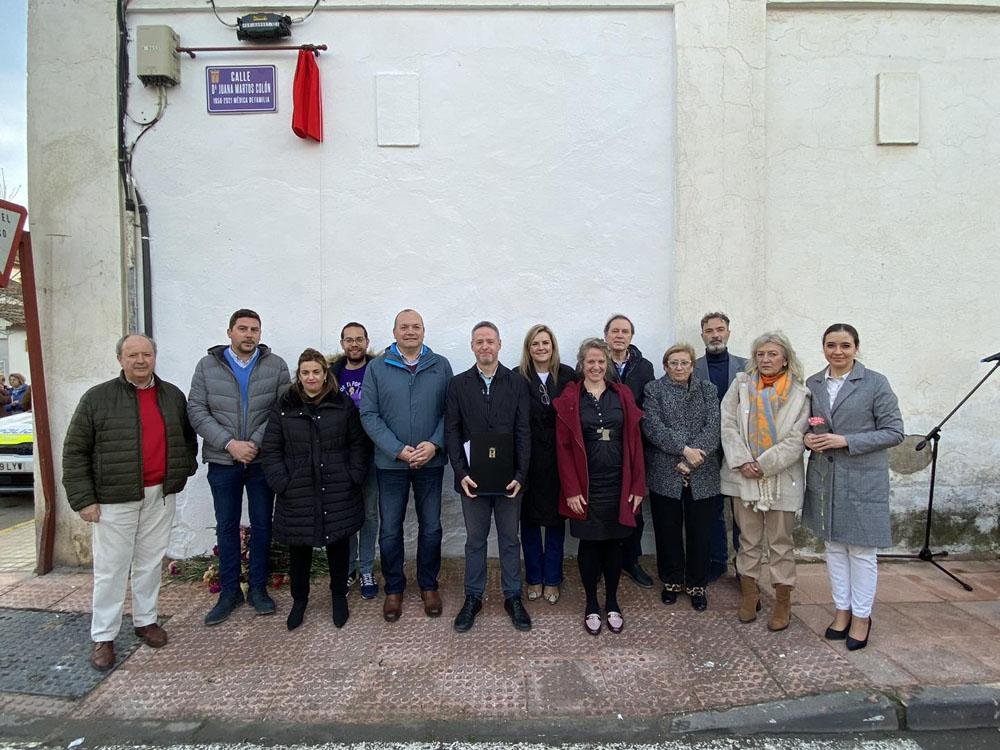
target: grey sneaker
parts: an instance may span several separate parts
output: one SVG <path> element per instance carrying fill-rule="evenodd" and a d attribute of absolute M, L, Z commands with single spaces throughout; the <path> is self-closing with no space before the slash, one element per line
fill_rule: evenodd
<path fill-rule="evenodd" d="M 359 580 L 359 572 L 356 568 L 350 572 L 350 573 L 347 579 L 347 584 L 348 588 L 352 588 Z"/>

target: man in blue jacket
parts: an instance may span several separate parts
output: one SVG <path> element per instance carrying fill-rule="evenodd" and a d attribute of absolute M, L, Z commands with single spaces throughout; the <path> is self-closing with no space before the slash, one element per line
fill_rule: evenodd
<path fill-rule="evenodd" d="M 379 508 L 381 519 L 379 543 L 385 590 L 383 617 L 389 623 L 401 617 L 402 595 L 405 589 L 403 526 L 411 486 L 413 491 L 418 524 L 417 575 L 426 616 L 435 617 L 442 613 L 442 602 L 438 589 L 438 576 L 440 571 L 442 531 L 440 519 L 443 475 L 446 458 L 444 451 L 444 416 L 448 384 L 452 377 L 450 362 L 423 344 L 425 330 L 422 317 L 415 310 L 405 309 L 396 315 L 393 330 L 395 342 L 367 365 L 361 402 L 362 424 L 375 445 L 375 461 L 379 490 Z"/>

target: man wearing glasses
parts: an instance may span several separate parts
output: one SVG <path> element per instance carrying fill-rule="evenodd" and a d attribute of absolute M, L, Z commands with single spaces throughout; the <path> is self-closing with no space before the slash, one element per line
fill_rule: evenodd
<path fill-rule="evenodd" d="M 379 528 L 378 489 L 375 470 L 373 463 L 363 486 L 363 494 L 365 517 L 360 531 L 351 537 L 350 546 L 351 570 L 348 579 L 348 589 L 360 578 L 360 590 L 363 599 L 373 599 L 378 595 L 379 587 L 374 575 L 374 561 L 376 540 Z M 351 398 L 355 406 L 360 409 L 365 375 L 369 363 L 376 355 L 369 350 L 369 340 L 366 328 L 360 323 L 351 321 L 343 327 L 340 339 L 342 353 L 332 358 L 330 370 L 335 377 L 340 391 Z"/>

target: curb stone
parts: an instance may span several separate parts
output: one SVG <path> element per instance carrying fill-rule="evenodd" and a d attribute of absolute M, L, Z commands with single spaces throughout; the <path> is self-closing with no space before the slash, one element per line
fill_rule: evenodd
<path fill-rule="evenodd" d="M 898 705 L 883 694 L 869 690 L 853 690 L 786 700 L 774 701 L 722 710 L 692 713 L 675 718 L 670 725 L 670 732 L 680 734 L 711 732 L 739 734 L 788 733 L 828 733 L 894 731 L 900 728 Z"/>
<path fill-rule="evenodd" d="M 905 707 L 907 728 L 913 730 L 949 730 L 1000 727 L 1000 684 L 985 684 L 942 687 L 929 686 L 917 689 L 906 695 L 901 695 L 900 699 Z"/>

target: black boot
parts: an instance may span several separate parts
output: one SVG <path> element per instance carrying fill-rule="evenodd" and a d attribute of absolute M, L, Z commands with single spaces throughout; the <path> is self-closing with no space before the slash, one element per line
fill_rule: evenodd
<path fill-rule="evenodd" d="M 286 622 L 288 630 L 291 631 L 299 627 L 302 623 L 304 618 L 304 614 L 307 604 L 307 600 L 294 600 Z"/>
<path fill-rule="evenodd" d="M 342 628 L 349 618 L 349 610 L 346 595 L 340 595 L 334 594 L 332 597 L 332 620 L 337 628 Z"/>

